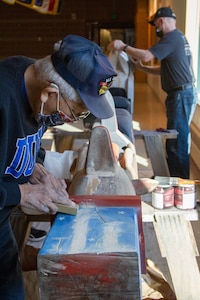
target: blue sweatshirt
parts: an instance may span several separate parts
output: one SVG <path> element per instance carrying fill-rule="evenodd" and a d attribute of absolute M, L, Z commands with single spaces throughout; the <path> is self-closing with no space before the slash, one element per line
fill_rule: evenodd
<path fill-rule="evenodd" d="M 27 183 L 33 171 L 38 151 L 40 147 L 41 138 L 46 128 L 37 126 L 38 124 L 35 119 L 27 98 L 24 80 L 24 74 L 28 66 L 34 63 L 34 60 L 23 56 L 14 56 L 0 61 L 0 222 L 3 217 L 3 209 L 7 211 L 20 203 L 21 196 L 18 184 Z"/>

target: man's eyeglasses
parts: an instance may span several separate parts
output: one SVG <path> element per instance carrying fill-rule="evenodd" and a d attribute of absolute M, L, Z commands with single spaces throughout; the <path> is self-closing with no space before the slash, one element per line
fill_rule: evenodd
<path fill-rule="evenodd" d="M 70 106 L 66 100 L 65 100 L 68 107 L 72 116 L 74 117 L 70 119 L 73 121 L 71 122 L 77 122 L 77 121 L 85 119 L 90 113 L 90 111 L 82 112 L 78 115 L 76 116 L 73 110 Z"/>
<path fill-rule="evenodd" d="M 70 117 L 63 112 L 59 110 L 60 102 L 60 94 L 61 93 L 57 92 L 57 96 L 56 103 L 57 101 L 56 107 L 56 111 L 48 115 L 44 114 L 44 106 L 45 102 L 42 102 L 41 104 L 40 113 L 39 111 L 37 120 L 40 125 L 43 125 L 47 127 L 50 127 L 64 124 L 65 123 L 73 123 L 83 119 L 87 117 L 90 113 L 89 111 L 83 112 L 79 114 L 76 115 L 72 108 L 70 107 L 68 103 L 64 97 L 63 98 L 65 101 L 73 118 Z M 57 89 L 59 88 L 56 85 Z M 50 84 L 53 85 L 53 84 L 54 83 Z"/>
<path fill-rule="evenodd" d="M 62 97 L 65 101 L 69 109 L 71 114 L 73 117 L 74 118 L 70 118 L 68 117 L 70 120 L 70 122 L 77 122 L 86 118 L 90 113 L 90 111 L 82 112 L 80 114 L 76 115 L 74 111 L 70 106 L 67 101 L 63 96 L 64 95 L 61 95 Z"/>

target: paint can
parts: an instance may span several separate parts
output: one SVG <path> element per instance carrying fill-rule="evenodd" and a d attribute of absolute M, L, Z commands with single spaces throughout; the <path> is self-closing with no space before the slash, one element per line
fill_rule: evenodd
<path fill-rule="evenodd" d="M 196 196 L 195 185 L 191 184 L 193 185 L 181 185 L 174 188 L 174 196 L 175 206 L 180 209 L 191 209 L 195 208 L 196 204 Z"/>
<path fill-rule="evenodd" d="M 169 185 L 158 185 L 154 191 L 152 193 L 152 204 L 155 208 L 160 209 L 169 208 L 174 206 L 174 190 L 173 186 Z"/>

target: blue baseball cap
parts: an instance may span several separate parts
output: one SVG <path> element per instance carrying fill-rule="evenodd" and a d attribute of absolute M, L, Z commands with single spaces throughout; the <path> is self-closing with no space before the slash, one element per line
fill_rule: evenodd
<path fill-rule="evenodd" d="M 75 35 L 67 35 L 62 41 L 59 49 L 50 56 L 54 67 L 61 77 L 75 89 L 90 112 L 96 117 L 102 119 L 113 117 L 113 110 L 108 101 L 105 95 L 106 92 L 110 87 L 113 81 L 113 77 L 117 75 L 109 61 L 106 55 L 104 55 L 100 47 L 95 43 L 83 37 Z"/>

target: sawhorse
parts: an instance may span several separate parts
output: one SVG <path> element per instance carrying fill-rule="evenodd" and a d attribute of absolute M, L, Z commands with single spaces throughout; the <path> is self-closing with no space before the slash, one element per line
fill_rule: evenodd
<path fill-rule="evenodd" d="M 144 130 L 140 131 L 134 130 L 134 135 L 135 139 L 144 139 L 147 154 L 150 159 L 154 175 L 155 176 L 170 176 L 170 175 L 167 162 L 166 157 L 164 146 L 163 146 L 166 139 L 176 139 L 178 134 L 179 133 L 175 130 L 158 131 Z"/>

